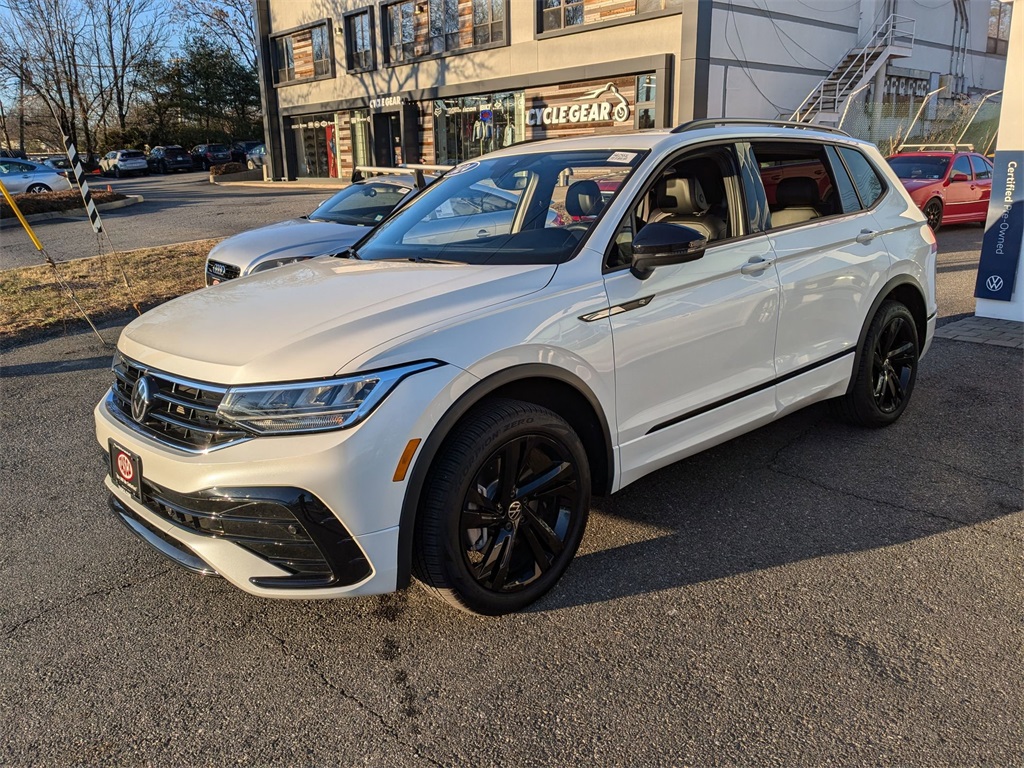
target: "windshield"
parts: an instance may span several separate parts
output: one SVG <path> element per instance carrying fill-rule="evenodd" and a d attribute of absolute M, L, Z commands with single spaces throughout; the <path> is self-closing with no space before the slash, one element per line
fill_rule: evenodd
<path fill-rule="evenodd" d="M 358 249 L 360 259 L 440 260 L 476 264 L 554 264 L 568 260 L 593 223 L 646 153 L 642 151 L 579 150 L 566 152 L 525 154 L 468 162 L 456 167 L 374 232 Z"/>
<path fill-rule="evenodd" d="M 352 184 L 320 205 L 308 218 L 315 221 L 327 221 L 342 224 L 360 226 L 375 226 L 385 218 L 412 189 L 411 185 L 377 182 Z"/>
<path fill-rule="evenodd" d="M 888 162 L 900 179 L 913 179 L 936 180 L 944 178 L 950 161 L 950 157 L 938 156 L 899 156 L 897 157 L 889 158 Z"/>

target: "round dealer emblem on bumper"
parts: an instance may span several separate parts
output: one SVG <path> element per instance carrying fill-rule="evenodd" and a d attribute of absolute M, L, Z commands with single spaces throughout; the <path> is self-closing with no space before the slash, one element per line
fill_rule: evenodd
<path fill-rule="evenodd" d="M 122 452 L 118 454 L 116 461 L 118 474 L 127 482 L 131 482 L 134 477 L 134 468 L 131 458 L 126 454 Z"/>
<path fill-rule="evenodd" d="M 134 386 L 131 399 L 131 405 L 132 417 L 138 422 L 143 422 L 152 405 L 152 385 L 149 378 L 144 375 L 139 377 Z"/>

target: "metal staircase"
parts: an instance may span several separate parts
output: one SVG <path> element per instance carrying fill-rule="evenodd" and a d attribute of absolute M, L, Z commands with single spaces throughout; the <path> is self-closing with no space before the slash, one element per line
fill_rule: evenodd
<path fill-rule="evenodd" d="M 913 48 L 916 22 L 913 18 L 893 14 L 880 24 L 867 42 L 850 49 L 836 67 L 822 80 L 814 88 L 788 119 L 801 122 L 812 122 L 836 126 L 841 118 L 847 100 L 870 82 L 889 59 L 910 56 Z"/>

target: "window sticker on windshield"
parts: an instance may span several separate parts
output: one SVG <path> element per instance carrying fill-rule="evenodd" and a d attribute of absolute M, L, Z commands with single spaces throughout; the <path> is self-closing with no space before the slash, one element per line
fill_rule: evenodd
<path fill-rule="evenodd" d="M 456 167 L 447 173 L 449 177 L 461 174 L 472 170 L 478 167 L 481 163 L 473 161 Z"/>
<path fill-rule="evenodd" d="M 374 218 L 375 221 L 380 221 L 383 217 L 383 215 L 381 214 L 377 214 Z"/>
<path fill-rule="evenodd" d="M 636 158 L 637 154 L 629 152 L 615 152 L 608 158 L 608 162 L 613 163 L 630 163 Z"/>

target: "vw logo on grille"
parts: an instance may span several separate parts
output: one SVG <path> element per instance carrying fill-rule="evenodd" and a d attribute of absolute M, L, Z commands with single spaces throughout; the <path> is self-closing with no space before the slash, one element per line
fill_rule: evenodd
<path fill-rule="evenodd" d="M 136 382 L 133 389 L 131 400 L 131 406 L 132 416 L 137 422 L 142 423 L 147 415 L 152 405 L 152 385 L 150 379 L 146 376 L 142 374 Z"/>
<path fill-rule="evenodd" d="M 986 287 L 993 292 L 998 292 L 1003 287 L 1004 281 L 999 275 L 991 275 L 986 281 Z"/>

